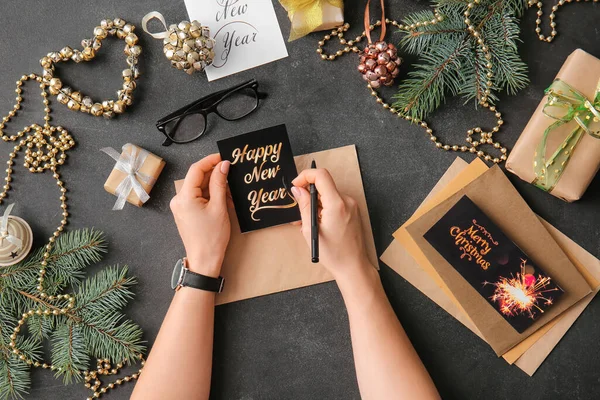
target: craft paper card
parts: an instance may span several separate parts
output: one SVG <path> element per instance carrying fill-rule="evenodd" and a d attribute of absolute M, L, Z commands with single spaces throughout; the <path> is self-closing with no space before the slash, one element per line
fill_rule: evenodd
<path fill-rule="evenodd" d="M 241 235 L 234 209 L 229 212 L 231 223 L 231 238 L 227 248 L 221 274 L 226 280 L 227 289 L 216 295 L 216 305 L 223 304 L 331 281 L 333 278 L 324 266 L 312 264 L 309 248 L 304 240 L 298 226 L 286 224 Z M 333 178 L 339 191 L 355 199 L 358 205 L 368 260 L 378 269 L 377 256 L 361 174 L 358 156 L 354 145 L 342 147 L 294 157 L 298 172 L 310 167 L 311 160 L 315 160 L 319 168 L 326 168 Z M 181 187 L 183 181 L 175 181 L 176 191 Z"/>
<path fill-rule="evenodd" d="M 597 293 L 597 288 L 593 293 L 585 297 L 550 323 L 546 325 L 503 356 L 509 364 L 513 363 L 528 375 L 532 376 L 588 305 Z M 479 337 L 486 340 L 473 324 L 444 293 L 410 255 L 406 249 L 399 241 L 394 240 L 380 257 L 382 261 Z M 569 249 L 580 258 L 585 264 L 578 264 L 575 258 L 571 260 L 585 271 L 589 271 L 597 276 L 600 276 L 600 261 L 594 257 L 549 224 L 542 220 L 549 231 L 565 250 Z M 535 338 L 533 342 L 528 344 L 527 348 L 513 357 L 512 352 L 523 344 Z"/>
<path fill-rule="evenodd" d="M 388 264 L 439 305 L 451 314 L 485 341 L 483 334 L 479 331 L 458 301 L 425 256 L 417 244 L 408 233 L 406 227 L 478 178 L 489 169 L 484 162 L 477 158 L 468 164 L 458 157 L 453 164 L 416 211 L 394 234 L 395 239 L 401 244 L 400 249 L 407 251 L 402 261 L 408 264 L 408 260 L 414 261 L 413 266 L 423 272 L 408 275 L 407 269 L 400 269 L 398 264 Z M 522 355 L 536 340 L 548 331 L 560 316 L 542 327 L 517 345 L 502 355 L 510 364 L 509 357 L 515 359 Z M 437 297 L 430 293 L 437 290 L 441 292 Z M 418 278 L 423 276 L 431 280 L 431 282 Z M 414 272 L 409 266 L 408 271 Z M 411 280 L 414 275 L 418 277 Z"/>
<path fill-rule="evenodd" d="M 242 233 L 300 220 L 300 215 L 296 200 L 285 188 L 284 181 L 291 183 L 297 174 L 292 151 L 285 125 L 276 126 L 226 139 L 216 142 L 223 160 L 229 160 L 231 164 L 228 181 L 240 227 Z"/>
<path fill-rule="evenodd" d="M 521 334 L 537 317 L 544 312 L 559 298 L 563 291 L 538 267 L 466 196 L 463 196 L 423 237 L 470 283 L 507 322 Z"/>
<path fill-rule="evenodd" d="M 458 304 L 455 298 L 442 289 L 443 283 L 438 283 L 439 275 L 432 276 L 425 269 L 419 254 L 416 245 L 406 230 L 407 225 L 478 177 L 489 168 L 477 158 L 469 165 L 458 157 L 410 219 L 395 232 L 395 239 L 381 256 L 381 260 L 478 336 L 484 340 L 483 336 Z M 540 219 L 548 231 L 595 290 L 576 304 L 503 355 L 507 362 L 514 363 L 531 377 L 590 302 L 598 291 L 600 283 L 600 261 L 545 221 Z"/>
<path fill-rule="evenodd" d="M 215 40 L 215 58 L 212 64 L 205 69 L 209 81 L 211 81 L 271 62 L 288 56 L 285 44 L 271 0 L 184 0 L 190 20 L 197 20 L 210 29 L 210 34 Z"/>
<path fill-rule="evenodd" d="M 459 305 L 474 323 L 497 354 L 501 355 L 528 337 L 591 292 L 590 286 L 544 227 L 501 170 L 495 166 L 408 226 L 407 231 L 422 251 L 429 265 L 439 276 L 449 292 L 455 297 Z M 521 333 L 516 332 L 460 274 L 424 239 L 423 235 L 457 203 L 466 194 L 506 235 L 519 245 L 535 264 L 540 266 L 564 291 L 561 300 L 534 321 L 532 325 Z"/>
<path fill-rule="evenodd" d="M 421 249 L 410 235 L 406 228 L 416 220 L 484 174 L 488 169 L 484 162 L 477 158 L 464 168 L 461 173 L 449 178 L 450 183 L 442 185 L 438 191 L 437 186 L 417 210 L 394 234 L 395 238 L 407 252 L 407 259 L 414 259 L 418 265 L 432 281 L 433 287 L 437 288 L 442 291 L 443 297 L 451 302 L 448 306 L 458 311 L 455 313 L 449 312 L 479 336 L 485 340 L 482 333 L 478 330 L 469 316 L 429 261 Z M 510 363 L 509 358 L 514 360 L 520 356 L 540 337 L 548 331 L 559 317 L 545 325 L 502 355 Z M 444 302 L 439 304 L 447 310 Z M 457 164 L 456 160 L 451 168 Z"/>

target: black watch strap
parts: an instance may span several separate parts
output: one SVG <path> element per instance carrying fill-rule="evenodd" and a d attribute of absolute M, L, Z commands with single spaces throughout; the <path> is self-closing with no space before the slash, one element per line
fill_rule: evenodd
<path fill-rule="evenodd" d="M 218 293 L 222 292 L 224 283 L 224 279 L 221 277 L 216 278 L 210 277 L 193 272 L 186 268 L 181 282 L 181 287 L 190 287 L 202 290 L 214 292 Z"/>

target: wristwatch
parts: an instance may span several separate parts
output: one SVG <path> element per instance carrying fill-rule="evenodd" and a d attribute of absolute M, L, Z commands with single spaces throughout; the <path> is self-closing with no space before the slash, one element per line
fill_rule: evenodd
<path fill-rule="evenodd" d="M 219 293 L 222 292 L 224 284 L 224 279 L 220 276 L 217 278 L 210 277 L 190 271 L 187 265 L 187 260 L 185 257 L 177 261 L 172 274 L 171 283 L 171 288 L 177 291 L 182 287 L 189 287 L 202 290 Z"/>

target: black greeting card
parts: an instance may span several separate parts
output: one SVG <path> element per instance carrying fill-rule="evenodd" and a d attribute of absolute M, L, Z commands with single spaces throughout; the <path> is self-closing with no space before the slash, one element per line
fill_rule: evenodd
<path fill-rule="evenodd" d="M 244 134 L 216 142 L 223 160 L 229 160 L 231 164 L 228 180 L 237 216 L 242 233 L 300 220 L 300 214 L 295 199 L 286 189 L 283 183 L 283 177 L 289 183 L 297 176 L 297 172 L 285 124 L 276 126 Z"/>
<path fill-rule="evenodd" d="M 563 291 L 557 284 L 528 258 L 526 254 L 499 229 L 467 196 L 463 196 L 423 237 L 462 275 L 517 332 L 521 333 L 526 329 L 547 309 L 560 297 Z"/>

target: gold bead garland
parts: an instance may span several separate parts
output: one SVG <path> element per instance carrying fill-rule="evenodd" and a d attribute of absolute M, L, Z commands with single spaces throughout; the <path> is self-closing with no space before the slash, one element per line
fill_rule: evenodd
<path fill-rule="evenodd" d="M 483 93 L 478 95 L 479 104 L 493 113 L 497 120 L 496 126 L 491 131 L 487 132 L 480 127 L 476 127 L 467 131 L 466 141 L 469 145 L 443 144 L 433 133 L 427 122 L 411 116 L 402 111 L 392 107 L 382 99 L 376 89 L 369 84 L 367 86 L 372 96 L 387 110 L 398 117 L 421 126 L 437 148 L 447 151 L 464 152 L 468 151 L 487 161 L 498 164 L 506 160 L 508 149 L 493 139 L 493 134 L 499 131 L 504 122 L 501 117 L 502 115 L 495 106 L 489 104 L 488 97 L 491 92 L 493 72 L 490 52 L 484 41 L 480 32 L 472 25 L 469 18 L 471 9 L 480 4 L 480 0 L 473 0 L 467 4 L 467 9 L 464 13 L 465 19 L 464 21 L 470 34 L 477 39 L 477 43 L 483 52 L 487 62 L 485 66 L 487 70 L 487 86 Z M 321 41 L 318 44 L 317 52 L 323 61 L 332 61 L 337 57 L 350 52 L 358 53 L 361 51 L 355 44 L 360 42 L 367 35 L 365 30 L 353 40 L 346 41 L 343 34 L 351 27 L 347 23 L 335 29 Z M 434 18 L 430 21 L 426 21 L 408 25 L 404 25 L 386 18 L 385 22 L 398 28 L 413 31 L 419 27 L 433 25 L 443 21 L 443 17 L 438 10 L 434 10 Z M 340 44 L 345 46 L 343 50 L 339 50 L 334 54 L 325 54 L 323 50 L 324 44 L 334 36 L 338 37 Z M 487 144 L 501 151 L 498 157 L 481 150 L 478 146 Z M 382 21 L 377 21 L 374 25 L 369 26 L 370 31 L 382 25 Z M 472 140 L 475 133 L 480 134 L 478 140 Z"/>
<path fill-rule="evenodd" d="M 321 55 L 321 60 L 326 60 L 333 61 L 335 58 L 351 51 L 358 54 L 361 50 L 354 44 L 361 42 L 362 39 L 366 37 L 366 31 L 363 31 L 361 35 L 352 40 L 347 41 L 344 37 L 344 33 L 347 32 L 350 26 L 347 22 L 343 25 L 338 27 L 331 32 L 331 34 L 324 36 L 324 40 L 318 42 L 318 46 L 317 53 Z M 436 9 L 434 11 L 434 18 L 430 22 L 420 23 L 409 25 L 404 25 L 400 24 L 396 21 L 390 20 L 386 18 L 386 22 L 400 29 L 414 29 L 423 26 L 434 25 L 443 20 L 443 18 Z M 331 39 L 332 36 L 337 36 L 341 45 L 345 45 L 344 49 L 338 51 L 334 54 L 328 55 L 323 53 L 323 47 L 327 41 Z M 378 20 L 374 25 L 370 25 L 368 29 L 373 30 L 377 27 L 381 26 L 381 21 Z"/>
<path fill-rule="evenodd" d="M 66 159 L 66 152 L 76 144 L 73 138 L 63 127 L 49 125 L 51 120 L 48 93 L 56 95 L 59 102 L 67 105 L 69 109 L 109 118 L 115 114 L 122 113 L 133 101 L 132 93 L 136 86 L 135 81 L 139 75 L 137 64 L 141 49 L 137 42 L 137 37 L 133 32 L 134 26 L 119 18 L 112 20 L 103 20 L 100 25 L 94 29 L 94 39 L 81 41 L 84 48 L 80 51 L 65 47 L 59 52 L 51 52 L 40 61 L 43 68 L 42 76 L 35 74 L 23 75 L 16 83 L 16 103 L 11 111 L 0 121 L 0 136 L 4 142 L 18 142 L 8 157 L 4 188 L 0 194 L 1 205 L 11 187 L 14 160 L 24 147 L 25 153 L 23 166 L 33 173 L 40 173 L 50 169 L 60 192 L 59 198 L 62 218 L 60 224 L 49 238 L 40 265 L 36 294 L 24 292 L 22 294 L 40 305 L 22 314 L 10 337 L 10 347 L 13 354 L 30 366 L 58 371 L 62 369 L 49 363 L 41 363 L 28 358 L 16 345 L 17 336 L 30 316 L 40 316 L 63 315 L 77 322 L 80 318 L 72 311 L 75 306 L 75 298 L 73 294 L 48 295 L 45 291 L 44 280 L 52 248 L 68 222 L 66 189 L 57 169 Z M 129 68 L 123 71 L 123 88 L 117 92 L 119 100 L 94 103 L 89 97 L 62 85 L 60 79 L 54 76 L 54 63 L 70 60 L 77 62 L 88 61 L 94 58 L 101 45 L 101 41 L 108 36 L 115 36 L 126 41 L 125 51 Z M 4 130 L 6 126 L 21 108 L 23 84 L 29 80 L 38 82 L 41 92 L 42 102 L 44 106 L 44 125 L 32 124 L 13 135 L 8 135 Z M 98 375 L 116 375 L 123 366 L 120 362 L 114 369 L 108 359 L 98 360 L 97 371 L 84 371 L 86 386 L 93 391 L 92 398 L 98 398 L 109 390 L 122 383 L 137 379 L 142 370 L 102 387 Z M 139 354 L 138 358 L 144 366 L 143 355 Z M 94 385 L 88 383 L 94 378 Z"/>
<path fill-rule="evenodd" d="M 536 25 L 535 31 L 538 36 L 538 40 L 549 43 L 553 41 L 558 32 L 557 33 L 556 27 L 557 25 L 555 21 L 556 17 L 556 13 L 560 7 L 567 3 L 572 3 L 573 0 L 560 0 L 551 8 L 551 12 L 549 15 L 549 25 L 551 29 L 550 35 L 546 36 L 540 32 L 542 32 L 541 26 L 543 13 L 542 9 L 543 5 L 542 1 L 532 0 L 528 0 L 528 6 L 531 8 L 535 6 L 538 8 L 537 14 Z M 582 0 L 585 2 L 597 2 L 600 0 Z M 577 2 L 581 2 L 581 0 L 575 0 Z"/>
<path fill-rule="evenodd" d="M 93 392 L 92 397 L 89 397 L 85 400 L 92 400 L 99 397 L 115 387 L 127 382 L 137 379 L 142 371 L 141 367 L 136 373 L 117 379 L 113 382 L 108 383 L 105 387 L 101 387 L 102 383 L 100 379 L 100 375 L 114 375 L 118 373 L 121 368 L 123 368 L 126 363 L 124 362 L 116 364 L 114 368 L 109 359 L 97 359 L 97 366 L 96 370 L 84 372 L 85 387 L 89 389 Z M 140 353 L 139 358 L 141 366 L 145 366 L 145 361 L 142 355 Z M 92 385 L 92 380 L 94 381 Z"/>

